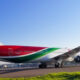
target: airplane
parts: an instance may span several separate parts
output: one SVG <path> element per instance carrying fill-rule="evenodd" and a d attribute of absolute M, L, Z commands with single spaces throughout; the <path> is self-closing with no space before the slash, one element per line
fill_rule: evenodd
<path fill-rule="evenodd" d="M 65 61 L 73 61 L 75 56 L 79 51 L 80 53 L 80 46 L 71 50 L 66 48 L 55 48 L 43 47 L 29 46 L 25 46 L 11 45 L 0 45 L 0 59 L 1 61 L 5 61 L 15 63 L 30 63 L 28 62 L 33 63 L 40 63 L 39 68 L 46 68 L 49 62 L 50 63 L 54 63 L 55 68 L 58 68 L 63 67 Z"/>

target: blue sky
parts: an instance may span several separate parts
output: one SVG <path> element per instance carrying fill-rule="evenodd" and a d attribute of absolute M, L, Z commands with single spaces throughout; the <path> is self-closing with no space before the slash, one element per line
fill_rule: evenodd
<path fill-rule="evenodd" d="M 0 42 L 1 42 L 8 45 L 19 45 L 40 46 L 57 47 L 73 47 L 80 46 L 80 0 L 0 0 Z"/>

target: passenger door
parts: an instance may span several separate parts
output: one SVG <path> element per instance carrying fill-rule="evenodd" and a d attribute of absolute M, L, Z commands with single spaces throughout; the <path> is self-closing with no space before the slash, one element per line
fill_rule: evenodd
<path fill-rule="evenodd" d="M 8 52 L 9 56 L 13 56 L 13 49 L 12 48 L 8 48 Z"/>

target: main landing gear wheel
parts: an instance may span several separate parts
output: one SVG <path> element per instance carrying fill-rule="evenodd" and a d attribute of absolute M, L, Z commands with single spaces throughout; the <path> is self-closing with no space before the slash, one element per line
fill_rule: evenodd
<path fill-rule="evenodd" d="M 41 63 L 39 66 L 39 68 L 47 68 L 47 64 L 45 63 Z"/>
<path fill-rule="evenodd" d="M 63 67 L 63 63 L 57 63 L 59 62 L 55 63 L 55 68 L 62 68 Z"/>

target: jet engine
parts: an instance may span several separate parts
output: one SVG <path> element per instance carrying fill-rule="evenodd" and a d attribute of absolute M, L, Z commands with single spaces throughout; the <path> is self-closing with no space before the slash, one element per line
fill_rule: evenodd
<path fill-rule="evenodd" d="M 75 62 L 79 63 L 80 61 L 80 56 L 79 55 L 75 57 L 74 60 Z"/>

